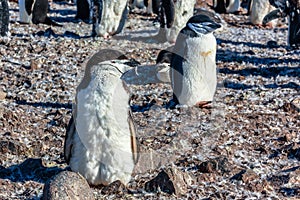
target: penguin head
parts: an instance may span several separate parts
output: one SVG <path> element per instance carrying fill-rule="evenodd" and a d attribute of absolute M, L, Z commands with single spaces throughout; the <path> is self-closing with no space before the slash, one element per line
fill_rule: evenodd
<path fill-rule="evenodd" d="M 191 30 L 197 34 L 198 35 L 207 34 L 212 32 L 219 28 L 221 28 L 221 25 L 214 21 L 208 16 L 207 15 L 199 14 L 201 15 L 196 15 L 190 18 L 187 23 L 186 26 L 186 28 Z"/>

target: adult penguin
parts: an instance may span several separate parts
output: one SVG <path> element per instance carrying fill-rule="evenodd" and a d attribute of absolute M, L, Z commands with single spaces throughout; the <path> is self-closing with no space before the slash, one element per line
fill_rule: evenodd
<path fill-rule="evenodd" d="M 213 0 L 213 7 L 216 12 L 221 13 L 231 13 L 238 12 L 240 8 L 240 0 Z"/>
<path fill-rule="evenodd" d="M 48 2 L 48 0 L 19 0 L 19 6 L 20 18 L 20 22 L 27 23 L 31 23 L 31 22 L 35 24 L 43 23 L 44 24 L 58 26 L 62 26 L 50 19 L 47 15 L 49 7 Z"/>
<path fill-rule="evenodd" d="M 127 0 L 110 1 L 106 0 L 94 0 L 93 13 L 93 21 L 92 36 L 101 36 L 105 38 L 116 34 L 121 32 L 125 24 L 128 12 Z"/>
<path fill-rule="evenodd" d="M 288 17 L 288 27 L 289 25 L 288 32 L 288 45 L 292 48 L 299 48 L 300 46 L 300 0 L 270 0 L 270 4 L 271 4 L 278 9 L 271 12 L 265 16 L 263 20 L 263 24 L 267 24 L 270 21 L 275 19 L 280 18 Z"/>
<path fill-rule="evenodd" d="M 216 72 L 216 63 L 215 61 L 217 44 L 213 32 L 222 26 L 206 15 L 195 15 L 189 19 L 184 28 L 180 32 L 177 38 L 171 62 L 171 72 L 170 70 L 171 83 L 173 90 L 173 101 L 177 104 L 182 104 L 190 106 L 205 106 L 212 101 L 216 88 L 217 83 Z"/>
<path fill-rule="evenodd" d="M 196 2 L 196 0 L 161 0 L 160 13 L 159 12 L 160 24 L 160 29 L 158 34 L 156 37 L 157 41 L 163 42 L 167 41 L 171 43 L 174 43 L 178 34 L 180 31 L 185 25 L 189 18 L 193 16 L 194 7 Z"/>
<path fill-rule="evenodd" d="M 121 78 L 124 72 L 130 68 L 127 64 L 129 64 L 130 60 L 124 60 L 125 56 L 117 51 L 105 49 L 96 53 L 87 63 L 84 76 L 76 91 L 76 106 L 72 117 L 67 128 L 64 150 L 65 158 L 72 171 L 78 172 L 92 185 L 107 185 L 119 179 L 123 184 L 127 184 L 131 178 L 131 174 L 138 158 L 138 152 L 135 133 L 136 132 L 129 104 L 129 96 L 126 90 L 126 87 Z"/>

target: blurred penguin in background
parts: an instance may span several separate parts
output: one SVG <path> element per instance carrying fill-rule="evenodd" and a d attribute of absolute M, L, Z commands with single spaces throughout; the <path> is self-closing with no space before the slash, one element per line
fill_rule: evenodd
<path fill-rule="evenodd" d="M 214 10 L 218 13 L 234 13 L 239 11 L 240 9 L 240 0 L 213 0 L 213 6 Z"/>
<path fill-rule="evenodd" d="M 61 25 L 51 20 L 47 15 L 49 8 L 48 0 L 19 0 L 19 6 L 20 22 L 25 23 L 31 23 L 31 22 L 35 24 L 43 23 L 44 24 L 56 26 L 61 26 Z"/>
<path fill-rule="evenodd" d="M 125 24 L 128 12 L 127 0 L 110 1 L 100 0 L 94 0 L 93 13 L 93 21 L 92 36 L 100 36 L 106 38 L 121 32 Z"/>
<path fill-rule="evenodd" d="M 157 16 L 159 13 L 159 8 L 161 0 L 130 0 L 129 2 L 129 6 L 132 11 L 135 7 L 142 9 L 146 7 L 146 11 L 148 15 L 156 14 Z"/>
<path fill-rule="evenodd" d="M 91 23 L 92 21 L 93 14 L 93 10 L 94 0 L 76 0 L 76 9 L 77 7 L 76 17 L 74 18 L 82 20 L 87 23 Z"/>
<path fill-rule="evenodd" d="M 250 11 L 250 22 L 255 25 L 263 25 L 263 19 L 267 14 L 275 9 L 275 7 L 270 4 L 269 1 L 270 0 L 252 0 Z M 274 21 L 268 24 L 268 25 L 272 27 L 276 25 L 277 21 Z"/>
<path fill-rule="evenodd" d="M 9 6 L 7 0 L 0 0 L 0 36 L 6 36 L 8 32 L 9 22 Z"/>
<path fill-rule="evenodd" d="M 300 48 L 300 0 L 269 0 L 271 5 L 272 5 L 277 8 L 277 9 L 271 12 L 264 17 L 263 21 L 264 25 L 271 21 L 278 18 L 283 18 L 288 17 L 288 45 L 292 48 Z"/>
<path fill-rule="evenodd" d="M 84 76 L 76 91 L 76 105 L 67 128 L 64 149 L 65 158 L 72 171 L 78 172 L 92 185 L 107 185 L 118 180 L 126 185 L 130 181 L 132 172 L 138 159 L 138 152 L 136 139 L 135 135 L 136 131 L 129 105 L 129 95 L 127 92 L 126 86 L 121 77 L 130 67 L 131 60 L 126 60 L 124 55 L 118 51 L 107 49 L 103 49 L 93 55 L 87 63 Z"/>
<path fill-rule="evenodd" d="M 171 83 L 173 91 L 173 100 L 175 104 L 182 104 L 190 106 L 195 106 L 204 107 L 208 106 L 213 99 L 217 84 L 216 63 L 216 52 L 217 46 L 216 39 L 213 34 L 214 31 L 221 27 L 221 25 L 217 23 L 208 16 L 206 15 L 195 15 L 189 19 L 184 28 L 180 32 L 177 38 L 171 61 L 171 72 L 170 70 Z"/>
<path fill-rule="evenodd" d="M 197 0 L 161 0 L 160 13 L 159 12 L 160 25 L 160 29 L 158 35 L 156 36 L 158 41 L 163 42 L 167 41 L 171 43 L 175 43 L 176 39 L 177 36 L 180 31 L 185 25 L 189 18 L 193 16 L 194 8 L 196 1 Z"/>

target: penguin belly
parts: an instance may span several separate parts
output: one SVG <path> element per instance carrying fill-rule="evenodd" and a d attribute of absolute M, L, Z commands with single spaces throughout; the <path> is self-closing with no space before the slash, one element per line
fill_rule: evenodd
<path fill-rule="evenodd" d="M 210 33 L 201 37 L 191 38 L 186 41 L 186 44 L 188 48 L 186 54 L 185 59 L 182 64 L 183 73 L 182 82 L 182 87 L 181 94 L 177 96 L 179 103 L 191 106 L 195 105 L 200 102 L 212 101 L 216 88 L 217 84 L 216 65 L 215 61 L 216 57 L 216 46 L 217 48 L 216 40 L 212 33 Z"/>
<path fill-rule="evenodd" d="M 263 21 L 263 18 L 270 12 L 276 9 L 269 3 L 269 0 L 253 0 L 251 9 L 250 18 L 250 22 L 255 25 L 261 25 Z M 275 19 L 272 23 L 272 25 L 275 25 L 277 22 Z"/>
<path fill-rule="evenodd" d="M 69 163 L 72 171 L 78 172 L 84 176 L 90 184 L 95 185 L 101 184 L 106 185 L 118 180 L 125 184 L 129 183 L 134 166 L 134 163 L 131 148 L 131 139 L 128 121 L 128 103 L 129 97 L 124 88 L 120 79 L 109 79 L 110 72 L 99 76 L 93 76 L 87 88 L 80 90 L 77 95 L 77 113 L 75 117 L 76 127 L 76 132 L 73 139 L 74 139 L 71 158 Z M 92 74 L 98 74 L 94 70 Z"/>
<path fill-rule="evenodd" d="M 168 42 L 173 43 L 176 41 L 177 36 L 180 31 L 185 25 L 189 18 L 193 16 L 194 8 L 196 1 L 197 0 L 178 0 L 174 3 L 175 7 L 175 16 L 173 24 L 171 28 L 167 28 L 166 31 L 166 38 Z"/>

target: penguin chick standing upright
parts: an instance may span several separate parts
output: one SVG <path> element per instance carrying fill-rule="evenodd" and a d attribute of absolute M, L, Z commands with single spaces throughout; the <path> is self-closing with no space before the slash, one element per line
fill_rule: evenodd
<path fill-rule="evenodd" d="M 190 106 L 197 105 L 202 106 L 213 100 L 213 98 L 216 88 L 217 83 L 216 72 L 216 65 L 215 61 L 216 57 L 216 51 L 217 45 L 216 40 L 213 34 L 213 31 L 221 27 L 221 26 L 206 15 L 196 15 L 189 19 L 184 28 L 180 32 L 177 38 L 171 62 L 171 72 L 170 70 L 171 83 L 173 90 L 173 100 L 175 103 L 184 104 Z"/>
<path fill-rule="evenodd" d="M 119 59 L 124 56 L 111 50 L 102 50 L 93 56 L 87 64 L 84 77 L 78 87 L 76 97 L 76 106 L 72 117 L 67 128 L 64 150 L 65 158 L 72 171 L 79 172 L 91 185 L 107 185 L 119 179 L 123 184 L 127 184 L 130 180 L 132 171 L 137 160 L 137 150 L 135 134 L 135 128 L 128 103 L 130 98 L 124 87 L 125 86 L 121 78 L 122 74 L 131 67 L 127 66 L 128 60 L 111 60 L 99 62 L 105 58 Z"/>

